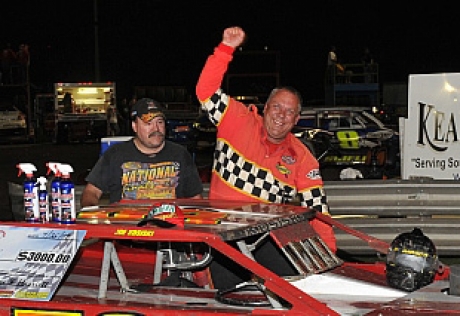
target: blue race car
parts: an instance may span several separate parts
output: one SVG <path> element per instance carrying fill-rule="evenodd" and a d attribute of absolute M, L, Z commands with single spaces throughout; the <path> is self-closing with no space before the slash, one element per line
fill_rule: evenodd
<path fill-rule="evenodd" d="M 292 131 L 310 150 L 318 160 L 322 169 L 333 167 L 340 169 L 351 167 L 361 171 L 365 178 L 395 177 L 400 175 L 400 155 L 399 134 L 394 130 L 387 127 L 372 114 L 369 108 L 345 107 L 327 107 L 322 108 L 313 108 L 301 111 L 301 117 Z"/>

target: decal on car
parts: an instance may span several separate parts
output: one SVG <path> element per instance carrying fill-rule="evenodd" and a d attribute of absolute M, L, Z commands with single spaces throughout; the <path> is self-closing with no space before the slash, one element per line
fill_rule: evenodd
<path fill-rule="evenodd" d="M 365 163 L 368 156 L 364 155 L 345 155 L 339 156 L 335 155 L 331 155 L 324 158 L 324 162 L 333 163 L 338 163 L 336 164 L 343 163 Z"/>
<path fill-rule="evenodd" d="M 360 139 L 359 135 L 356 131 L 350 130 L 346 130 L 348 131 L 338 131 L 336 134 L 338 139 L 340 143 L 340 147 L 344 149 L 357 149 L 360 147 L 359 143 L 359 139 Z"/>

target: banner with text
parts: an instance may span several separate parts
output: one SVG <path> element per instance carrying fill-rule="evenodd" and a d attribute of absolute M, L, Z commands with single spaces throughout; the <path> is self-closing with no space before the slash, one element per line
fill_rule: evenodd
<path fill-rule="evenodd" d="M 430 74 L 410 75 L 409 80 L 408 103 L 408 118 L 403 121 L 404 126 L 400 126 L 403 139 L 401 146 L 402 162 L 402 178 L 407 179 L 419 177 L 425 177 L 442 180 L 460 180 L 460 145 L 458 139 L 458 124 L 460 120 L 460 73 L 444 73 L 440 74 Z"/>

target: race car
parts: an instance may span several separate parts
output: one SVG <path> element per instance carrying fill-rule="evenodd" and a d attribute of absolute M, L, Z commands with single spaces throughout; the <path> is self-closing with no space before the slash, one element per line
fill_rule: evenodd
<path fill-rule="evenodd" d="M 301 117 L 292 131 L 310 150 L 318 160 L 322 169 L 333 167 L 343 170 L 349 168 L 357 169 L 363 178 L 379 178 L 400 176 L 400 156 L 399 135 L 397 131 L 387 127 L 371 113 L 370 108 L 352 107 L 327 107 L 322 108 L 313 108 L 301 111 Z"/>
<path fill-rule="evenodd" d="M 132 316 L 157 315 L 236 316 L 373 315 L 435 315 L 459 315 L 458 276 L 439 260 L 434 243 L 418 228 L 400 234 L 390 243 L 358 231 L 328 216 L 308 208 L 287 204 L 246 203 L 228 200 L 187 199 L 163 200 L 125 200 L 118 203 L 79 209 L 75 224 L 12 222 L 1 222 L 0 227 L 5 234 L 1 240 L 0 283 L 1 315 Z M 330 225 L 363 241 L 383 258 L 371 263 L 343 260 L 314 229 L 319 225 Z"/>

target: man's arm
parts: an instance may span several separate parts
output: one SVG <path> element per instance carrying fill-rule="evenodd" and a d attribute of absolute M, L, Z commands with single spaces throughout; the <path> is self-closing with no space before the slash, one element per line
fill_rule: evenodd
<path fill-rule="evenodd" d="M 234 49 L 243 43 L 245 36 L 244 31 L 238 27 L 232 27 L 224 30 L 222 41 L 215 49 L 214 54 L 209 57 L 200 75 L 196 89 L 197 96 L 200 101 L 204 101 L 211 97 L 221 86 L 223 79 L 228 67 L 229 62 L 232 60 Z"/>
<path fill-rule="evenodd" d="M 83 190 L 80 202 L 81 203 L 81 207 L 94 206 L 98 205 L 98 204 L 103 192 L 98 188 L 92 184 L 88 183 Z"/>
<path fill-rule="evenodd" d="M 325 191 L 323 185 L 318 187 L 314 187 L 301 192 L 300 197 L 301 201 L 301 205 L 330 216 Z M 310 223 L 315 230 L 326 243 L 333 252 L 337 250 L 336 240 L 333 228 L 329 225 L 314 218 Z"/>
<path fill-rule="evenodd" d="M 320 212 L 327 214 L 329 213 L 329 207 L 328 207 L 326 194 L 324 188 L 321 186 L 310 188 L 300 192 L 300 202 L 302 206 L 306 206 L 314 209 Z"/>

